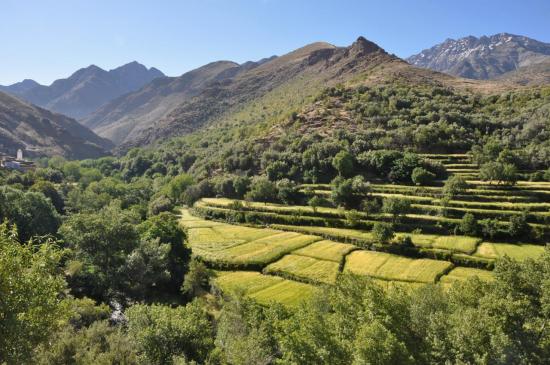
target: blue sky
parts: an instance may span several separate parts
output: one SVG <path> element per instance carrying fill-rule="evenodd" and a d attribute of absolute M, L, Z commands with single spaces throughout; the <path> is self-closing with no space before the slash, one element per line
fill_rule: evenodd
<path fill-rule="evenodd" d="M 0 37 L 2 45 L 0 56 L 0 84 L 9 84 L 29 77 L 47 85 L 57 78 L 65 77 L 79 68 L 94 64 L 107 69 L 135 60 L 149 66 L 154 66 L 171 76 L 178 75 L 209 62 L 222 59 L 240 62 L 255 60 L 275 54 L 280 55 L 314 41 L 325 41 L 338 45 L 348 45 L 361 35 L 377 43 L 388 51 L 404 58 L 449 38 L 457 38 L 469 35 L 478 36 L 506 32 L 524 35 L 550 43 L 550 0 L 416 0 L 385 0 L 381 1 L 323 0 L 243 0 L 239 1 L 205 0 L 159 0 L 155 1 L 127 0 L 0 0 Z"/>

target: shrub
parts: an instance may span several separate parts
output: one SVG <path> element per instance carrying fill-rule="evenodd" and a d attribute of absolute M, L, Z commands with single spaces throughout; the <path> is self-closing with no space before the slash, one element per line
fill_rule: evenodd
<path fill-rule="evenodd" d="M 481 231 L 484 237 L 491 239 L 493 239 L 499 232 L 499 224 L 498 220 L 494 219 L 484 219 L 479 221 L 479 225 L 481 226 Z"/>
<path fill-rule="evenodd" d="M 523 212 L 519 215 L 514 215 L 510 216 L 509 221 L 508 232 L 510 236 L 514 238 L 518 238 L 522 236 L 528 236 L 530 233 L 530 227 L 527 221 L 527 212 Z"/>
<path fill-rule="evenodd" d="M 446 197 L 451 198 L 464 193 L 468 187 L 466 180 L 462 177 L 457 175 L 452 175 L 445 183 L 443 189 L 443 193 Z"/>
<path fill-rule="evenodd" d="M 459 228 L 462 233 L 466 235 L 470 235 L 475 236 L 479 233 L 479 226 L 477 220 L 476 220 L 474 215 L 470 213 L 466 213 L 463 217 L 459 225 Z"/>
<path fill-rule="evenodd" d="M 387 214 L 391 214 L 394 222 L 397 222 L 401 216 L 407 214 L 410 210 L 411 205 L 411 201 L 407 199 L 397 198 L 384 198 L 383 202 L 382 211 Z"/>
<path fill-rule="evenodd" d="M 338 171 L 339 175 L 345 177 L 350 176 L 353 172 L 354 168 L 354 164 L 353 157 L 348 151 L 342 150 L 333 157 L 332 162 L 332 166 Z"/>
<path fill-rule="evenodd" d="M 517 169 L 514 165 L 509 163 L 493 162 L 489 162 L 482 165 L 480 169 L 479 175 L 481 180 L 486 181 L 497 181 L 498 183 L 515 184 L 517 180 Z"/>
<path fill-rule="evenodd" d="M 421 167 L 416 167 L 412 172 L 411 178 L 413 183 L 417 185 L 427 185 L 431 184 L 434 180 L 436 176 L 436 175 L 429 171 Z"/>
<path fill-rule="evenodd" d="M 373 237 L 378 241 L 382 243 L 388 243 L 394 236 L 394 232 L 393 227 L 391 224 L 380 222 L 376 222 L 373 227 L 372 230 Z"/>
<path fill-rule="evenodd" d="M 265 177 L 256 177 L 252 182 L 251 187 L 249 192 L 245 194 L 245 199 L 250 201 L 265 202 L 263 203 L 271 202 L 275 202 L 277 199 L 277 193 L 278 193 L 276 185 Z"/>

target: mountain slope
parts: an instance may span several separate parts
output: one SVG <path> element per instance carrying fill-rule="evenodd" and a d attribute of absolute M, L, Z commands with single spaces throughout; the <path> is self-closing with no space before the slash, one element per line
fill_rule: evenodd
<path fill-rule="evenodd" d="M 106 105 L 99 111 L 83 122 L 99 134 L 120 143 L 123 150 L 133 146 L 142 146 L 177 136 L 184 135 L 211 124 L 217 120 L 233 115 L 269 96 L 279 92 L 276 102 L 284 106 L 300 102 L 313 95 L 328 84 L 344 81 L 358 76 L 381 64 L 392 63 L 407 64 L 393 56 L 388 54 L 375 44 L 361 37 L 351 47 L 338 47 L 325 43 L 314 43 L 280 57 L 268 59 L 252 65 L 250 63 L 239 65 L 233 63 L 220 65 L 205 78 L 203 68 L 191 72 L 164 84 L 153 82 L 137 92 L 126 95 L 115 101 Z M 194 88 L 187 87 L 174 93 L 173 83 L 185 85 L 188 78 L 196 82 Z M 272 112 L 275 108 L 266 107 L 266 111 Z M 216 64 L 204 66 L 209 70 Z"/>
<path fill-rule="evenodd" d="M 511 82 L 516 84 L 525 85 L 550 85 L 550 58 L 546 61 L 522 67 L 516 70 L 500 75 L 497 79 Z"/>
<path fill-rule="evenodd" d="M 178 77 L 168 77 L 156 79 L 139 90 L 122 96 L 106 104 L 86 119 L 82 120 L 83 124 L 92 129 L 97 133 L 117 143 L 121 143 L 131 134 L 134 129 L 147 124 L 156 119 L 160 119 L 182 101 L 197 95 L 208 83 L 232 76 L 238 70 L 238 64 L 226 60 L 209 64 Z"/>
<path fill-rule="evenodd" d="M 474 79 L 491 79 L 508 72 L 527 66 L 542 62 L 550 59 L 550 44 L 537 41 L 526 37 L 504 33 L 478 38 L 471 36 L 456 40 L 448 39 L 444 42 L 422 52 L 407 59 L 410 64 L 454 75 Z"/>
<path fill-rule="evenodd" d="M 27 155 L 36 156 L 46 156 L 61 155 L 67 158 L 75 159 L 94 158 L 106 155 L 108 150 L 113 147 L 111 142 L 98 136 L 75 120 L 60 114 L 53 113 L 49 111 L 24 102 L 6 93 L 0 92 L 0 152 L 14 155 L 16 150 L 20 148 L 24 150 Z"/>
<path fill-rule="evenodd" d="M 20 95 L 36 87 L 42 86 L 40 84 L 33 80 L 29 79 L 26 79 L 22 81 L 8 86 L 1 86 L 0 84 L 0 91 L 3 91 L 12 94 L 16 95 Z"/>
<path fill-rule="evenodd" d="M 94 65 L 78 70 L 68 78 L 54 81 L 50 86 L 38 85 L 33 86 L 28 80 L 2 89 L 34 104 L 56 112 L 62 113 L 77 119 L 84 117 L 96 110 L 102 105 L 119 96 L 138 89 L 156 78 L 163 77 L 163 73 L 154 68 L 148 69 L 135 61 L 112 70 L 106 71 Z"/>

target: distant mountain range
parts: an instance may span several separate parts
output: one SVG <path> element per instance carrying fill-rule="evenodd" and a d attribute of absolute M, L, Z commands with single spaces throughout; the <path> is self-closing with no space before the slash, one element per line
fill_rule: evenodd
<path fill-rule="evenodd" d="M 410 57 L 406 60 L 411 64 L 420 67 L 427 68 L 457 76 L 474 79 L 494 79 L 501 75 L 550 60 L 550 44 L 541 42 L 527 37 L 503 33 L 478 38 L 471 36 L 456 40 L 448 39 L 444 42 Z"/>
<path fill-rule="evenodd" d="M 85 117 L 106 103 L 122 95 L 140 88 L 153 80 L 165 76 L 162 72 L 154 68 L 148 69 L 144 66 L 136 62 L 132 62 L 109 71 L 104 70 L 94 65 L 78 70 L 68 78 L 56 80 L 49 86 L 41 85 L 32 80 L 27 80 L 8 86 L 0 86 L 0 90 L 11 94 L 44 108 L 78 119 Z"/>
<path fill-rule="evenodd" d="M 75 120 L 63 115 L 54 113 L 25 102 L 0 91 L 0 152 L 15 156 L 17 149 L 25 150 L 25 155 L 34 156 L 50 156 L 59 155 L 72 159 L 95 158 L 106 155 L 113 145 L 109 140 L 100 137 L 87 128 L 81 125 Z"/>
<path fill-rule="evenodd" d="M 107 72 L 95 66 L 79 70 L 66 79 L 55 81 L 51 86 L 42 86 L 31 80 L 26 80 L 2 89 L 45 108 L 79 118 L 79 122 L 103 138 L 98 137 L 86 128 L 76 131 L 73 120 L 53 113 L 43 116 L 47 111 L 14 99 L 4 105 L 4 114 L 14 113 L 2 133 L 14 135 L 14 126 L 20 130 L 41 130 L 40 120 L 44 119 L 56 121 L 60 130 L 72 130 L 77 137 L 98 148 L 81 151 L 69 143 L 65 149 L 61 134 L 54 138 L 46 153 L 59 153 L 69 156 L 87 156 L 116 146 L 115 152 L 123 152 L 133 147 L 153 144 L 208 128 L 227 128 L 245 123 L 256 128 L 267 128 L 271 120 L 288 118 L 289 111 L 302 109 L 329 87 L 344 84 L 379 85 L 393 83 L 432 86 L 482 92 L 499 92 L 523 85 L 550 83 L 550 45 L 524 37 L 504 33 L 489 37 L 469 37 L 458 40 L 448 40 L 405 61 L 388 53 L 376 44 L 360 36 L 351 46 L 341 47 L 321 42 L 310 44 L 284 55 L 241 64 L 229 61 L 213 62 L 177 77 L 166 77 L 159 71 L 134 62 Z M 27 137 L 23 135 L 3 143 L 11 146 L 24 145 Z M 29 148 L 40 148 L 42 141 L 28 142 Z M 42 133 L 28 132 L 36 138 Z"/>

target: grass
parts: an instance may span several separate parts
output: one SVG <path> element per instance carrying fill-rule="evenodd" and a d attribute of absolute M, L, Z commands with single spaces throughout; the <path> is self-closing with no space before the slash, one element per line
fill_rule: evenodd
<path fill-rule="evenodd" d="M 544 251 L 544 246 L 539 245 L 527 244 L 494 243 L 490 242 L 482 242 L 478 247 L 474 255 L 479 257 L 493 259 L 504 257 L 505 255 L 517 260 L 535 259 L 541 256 Z"/>
<path fill-rule="evenodd" d="M 248 296 L 263 304 L 268 304 L 272 302 L 277 302 L 290 307 L 295 306 L 311 297 L 318 290 L 312 285 L 306 284 L 285 279 L 276 276 L 266 275 L 257 272 L 241 271 L 232 271 L 228 272 L 218 272 L 218 276 L 214 280 L 223 292 L 230 292 L 241 291 Z"/>
<path fill-rule="evenodd" d="M 494 276 L 491 271 L 473 268 L 455 267 L 448 274 L 441 277 L 440 282 L 446 284 L 451 284 L 458 281 L 464 281 L 473 277 L 477 277 L 482 280 L 487 281 L 493 280 Z"/>
<path fill-rule="evenodd" d="M 305 247 L 295 251 L 292 253 L 294 254 L 322 260 L 326 260 L 335 262 L 339 264 L 344 256 L 355 249 L 357 248 L 350 244 L 339 243 L 327 240 L 315 242 Z"/>
<path fill-rule="evenodd" d="M 305 280 L 309 282 L 318 283 L 335 284 L 339 270 L 339 263 L 334 261 L 322 260 L 306 256 L 289 254 L 284 256 L 283 258 L 267 266 L 264 270 L 265 273 L 270 274 L 282 275 L 284 277 L 291 276 L 289 277 Z"/>
<path fill-rule="evenodd" d="M 453 266 L 451 262 L 427 259 L 412 259 L 385 253 L 368 251 L 353 251 L 346 259 L 345 271 L 368 276 L 380 279 L 428 283 L 435 283 L 440 277 L 450 270 Z"/>

